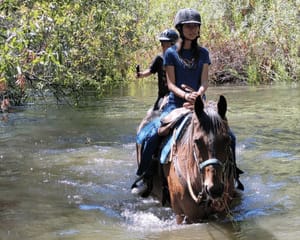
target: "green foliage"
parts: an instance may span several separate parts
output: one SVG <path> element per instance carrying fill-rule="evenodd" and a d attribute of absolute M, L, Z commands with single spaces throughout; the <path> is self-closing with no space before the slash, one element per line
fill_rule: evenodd
<path fill-rule="evenodd" d="M 147 14 L 144 19 L 144 29 L 148 29 L 149 34 L 143 37 L 144 42 L 144 47 L 136 52 L 136 59 L 144 65 L 149 64 L 153 55 L 160 51 L 158 47 L 149 49 L 149 46 L 158 46 L 157 39 L 150 36 L 156 36 L 165 28 L 173 26 L 173 20 L 178 9 L 186 7 L 191 7 L 199 10 L 202 17 L 201 37 L 200 40 L 201 44 L 209 49 L 211 54 L 212 64 L 210 70 L 210 79 L 211 83 L 219 84 L 230 83 L 268 84 L 272 82 L 283 81 L 299 81 L 299 29 L 299 1 L 270 0 L 266 1 L 262 0 L 241 0 L 237 1 L 231 0 L 227 1 L 217 0 L 211 1 L 207 0 L 197 1 L 177 1 L 171 2 L 167 0 L 152 0 L 150 4 Z M 162 11 L 162 9 L 168 9 L 168 11 Z"/>
<path fill-rule="evenodd" d="M 42 93 L 45 89 L 49 89 L 59 98 L 67 96 L 80 97 L 85 88 L 97 89 L 99 94 L 103 93 L 106 88 L 111 88 L 125 82 L 128 70 L 131 66 L 132 56 L 132 50 L 140 47 L 138 39 L 140 38 L 138 28 L 140 16 L 144 14 L 142 5 L 137 11 L 136 6 L 138 1 L 125 1 L 121 0 L 109 1 L 85 1 L 81 0 L 67 1 L 28 1 L 6 0 L 0 5 L 1 17 L 0 41 L 1 55 L 0 62 L 1 78 L 9 85 L 8 94 L 11 99 L 17 99 L 17 96 L 10 90 L 20 88 L 25 91 L 25 86 L 16 84 L 19 77 L 26 78 L 26 83 L 30 88 Z M 22 98 L 15 102 L 22 103 Z M 16 71 L 19 65 L 20 72 Z"/>
<path fill-rule="evenodd" d="M 249 16 L 247 20 L 250 27 L 247 31 L 249 50 L 249 61 L 254 59 L 257 63 L 261 77 L 260 82 L 281 81 L 298 81 L 298 77 L 296 73 L 299 72 L 299 59 L 297 55 L 299 39 L 299 23 L 297 23 L 297 17 L 299 17 L 299 13 L 296 6 L 296 1 L 256 1 L 254 8 L 255 12 Z"/>
<path fill-rule="evenodd" d="M 255 85 L 259 84 L 260 80 L 259 72 L 257 67 L 257 63 L 256 62 L 252 62 L 254 63 L 248 65 L 247 68 L 248 83 L 252 84 L 250 85 Z"/>
<path fill-rule="evenodd" d="M 160 32 L 167 28 L 173 27 L 173 19 L 179 8 L 191 7 L 200 10 L 202 19 L 200 43 L 209 49 L 212 58 L 211 75 L 211 83 L 217 84 L 246 82 L 251 84 L 266 83 L 281 81 L 299 81 L 299 1 L 269 0 L 230 0 L 226 1 L 192 0 L 183 1 L 153 0 L 142 1 L 138 0 L 70 0 L 64 1 L 54 0 L 50 1 L 40 0 L 2 0 L 0 6 L 0 93 L 3 97 L 8 96 L 16 105 L 24 102 L 30 90 L 43 95 L 49 90 L 59 99 L 69 96 L 78 101 L 84 94 L 85 89 L 93 89 L 101 94 L 125 83 L 134 76 L 135 64 L 139 63 L 144 67 L 148 66 L 154 55 L 161 51 L 157 37 Z"/>

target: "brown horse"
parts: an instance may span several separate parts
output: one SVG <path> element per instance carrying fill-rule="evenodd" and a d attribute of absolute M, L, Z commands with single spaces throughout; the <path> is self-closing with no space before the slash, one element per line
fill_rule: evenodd
<path fill-rule="evenodd" d="M 173 144 L 168 159 L 168 163 L 163 165 L 157 164 L 157 170 L 153 179 L 153 186 L 151 194 L 165 202 L 166 198 L 164 193 L 167 185 L 170 199 L 170 203 L 172 208 L 176 214 L 177 223 L 187 223 L 200 222 L 206 219 L 213 214 L 226 212 L 235 192 L 236 167 L 231 148 L 231 139 L 229 133 L 229 126 L 226 118 L 227 104 L 226 100 L 224 96 L 220 96 L 218 103 L 211 101 L 203 103 L 201 96 L 196 99 L 192 114 L 191 120 L 186 122 L 188 122 L 183 131 Z M 139 129 L 157 115 L 153 113 L 147 116 L 140 125 Z M 137 155 L 138 165 L 140 162 L 140 156 L 141 146 L 137 145 Z M 151 193 L 149 191 L 144 197 Z M 167 183 L 161 183 L 166 181 Z"/>
<path fill-rule="evenodd" d="M 224 96 L 220 96 L 218 103 L 210 101 L 205 104 L 199 96 L 195 102 L 193 115 L 190 123 L 180 140 L 173 145 L 170 156 L 169 163 L 163 166 L 164 174 L 167 180 L 172 208 L 176 214 L 177 223 L 185 222 L 190 223 L 202 221 L 212 214 L 226 211 L 234 194 L 235 164 L 233 158 L 233 154 L 230 145 L 229 127 L 226 119 L 227 103 Z"/>

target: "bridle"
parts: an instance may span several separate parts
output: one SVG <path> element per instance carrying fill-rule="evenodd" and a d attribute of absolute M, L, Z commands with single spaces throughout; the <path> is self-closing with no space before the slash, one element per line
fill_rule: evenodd
<path fill-rule="evenodd" d="M 191 182 L 191 178 L 188 171 L 186 171 L 187 176 L 186 177 L 186 182 L 189 193 L 191 197 L 197 204 L 208 203 L 209 201 L 209 196 L 207 199 L 207 193 L 206 189 L 204 185 L 205 180 L 204 169 L 209 166 L 213 166 L 220 167 L 223 174 L 223 182 L 227 182 L 226 181 L 230 173 L 230 163 L 232 162 L 229 157 L 225 159 L 224 163 L 219 160 L 220 159 L 214 158 L 209 158 L 205 153 L 205 147 L 200 145 L 199 141 L 190 139 L 190 141 L 194 141 L 192 149 L 192 157 L 196 163 L 198 171 L 200 175 L 201 183 L 201 191 L 197 193 L 194 192 Z M 179 178 L 181 179 L 182 184 L 184 184 L 184 177 L 181 171 L 176 154 L 171 154 L 173 155 L 174 165 Z M 229 144 L 226 148 L 226 151 L 231 151 Z M 197 157 L 197 152 L 202 155 Z M 199 159 L 207 159 L 200 162 Z"/>
<path fill-rule="evenodd" d="M 203 197 L 205 194 L 204 178 L 204 174 L 203 171 L 205 167 L 213 165 L 222 167 L 222 173 L 224 168 L 223 169 L 224 164 L 219 160 L 215 158 L 211 158 L 201 162 L 198 162 L 198 158 L 195 150 L 195 146 L 194 145 L 193 152 L 193 158 L 196 162 L 200 174 L 201 180 L 201 186 L 202 184 L 201 191 L 197 195 L 195 194 L 191 184 L 190 179 L 189 173 L 187 170 L 187 185 L 189 192 L 190 195 L 194 201 L 198 204 L 199 204 L 204 201 Z"/>

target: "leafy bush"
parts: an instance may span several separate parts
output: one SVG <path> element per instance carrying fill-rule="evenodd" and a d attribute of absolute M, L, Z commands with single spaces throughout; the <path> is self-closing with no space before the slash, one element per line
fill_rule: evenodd
<path fill-rule="evenodd" d="M 139 34 L 138 27 L 140 16 L 144 14 L 142 5 L 139 12 L 136 8 L 137 1 L 124 1 L 120 0 L 110 1 L 83 1 L 79 0 L 71 1 L 30 1 L 6 0 L 0 5 L 1 15 L 1 40 L 1 56 L 0 60 L 1 72 L 1 82 L 5 82 L 7 89 L 6 93 L 10 99 L 14 99 L 14 104 L 20 104 L 26 96 L 25 91 L 25 83 L 32 90 L 42 94 L 48 88 L 58 98 L 69 96 L 77 98 L 81 96 L 84 89 L 89 88 L 97 89 L 100 94 L 108 87 L 113 87 L 122 83 L 126 78 L 132 56 L 132 50 L 139 47 Z M 22 79 L 22 85 L 18 84 L 18 79 Z M 20 89 L 22 93 L 20 96 L 16 94 Z"/>
<path fill-rule="evenodd" d="M 48 1 L 42 0 L 2 0 L 0 6 L 0 93 L 3 98 L 9 98 L 13 104 L 22 104 L 30 93 L 43 95 L 50 92 L 59 99 L 71 97 L 78 102 L 86 89 L 97 90 L 98 95 L 125 83 L 134 77 L 135 64 L 140 63 L 145 68 L 160 49 L 157 37 L 160 32 L 167 28 L 173 27 L 173 20 L 176 13 L 180 8 L 190 7 L 200 10 L 202 19 L 200 43 L 210 50 L 212 61 L 210 80 L 212 84 L 237 83 L 247 83 L 254 84 L 284 81 L 298 81 L 299 73 L 299 10 L 298 1 L 271 0 L 227 1 L 218 0 L 184 1 L 154 0 L 143 1 L 137 0 L 115 0 L 111 1 L 87 0 Z"/>

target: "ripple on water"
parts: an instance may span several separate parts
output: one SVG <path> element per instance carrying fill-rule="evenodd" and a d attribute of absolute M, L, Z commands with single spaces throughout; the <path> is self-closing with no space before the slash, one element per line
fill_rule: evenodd
<path fill-rule="evenodd" d="M 119 218 L 120 216 L 120 214 L 116 211 L 109 207 L 107 207 L 100 205 L 92 205 L 83 204 L 79 205 L 80 210 L 89 211 L 97 210 L 105 214 L 107 217 L 112 218 Z"/>
<path fill-rule="evenodd" d="M 245 191 L 242 195 L 242 199 L 240 205 L 233 209 L 234 219 L 237 221 L 243 221 L 245 220 L 263 216 L 270 216 L 270 215 L 286 213 L 290 207 L 292 203 L 291 202 L 290 196 L 287 195 L 283 196 L 277 193 L 280 189 L 284 189 L 286 187 L 286 183 L 282 182 L 275 182 L 270 179 L 267 183 L 263 181 L 261 176 L 257 175 L 248 177 L 244 182 L 247 187 Z"/>

